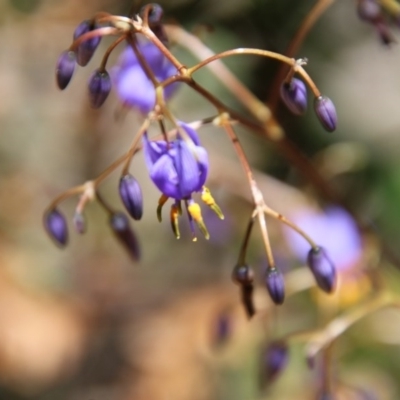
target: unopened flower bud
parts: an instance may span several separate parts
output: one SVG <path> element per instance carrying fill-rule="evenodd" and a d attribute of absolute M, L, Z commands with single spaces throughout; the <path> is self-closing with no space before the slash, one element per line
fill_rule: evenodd
<path fill-rule="evenodd" d="M 254 278 L 254 272 L 250 266 L 246 264 L 239 265 L 239 264 L 234 267 L 234 268 L 232 272 L 232 278 L 235 283 L 241 285 L 252 285 Z"/>
<path fill-rule="evenodd" d="M 262 357 L 262 375 L 261 373 L 262 380 L 262 384 L 266 384 L 270 383 L 277 378 L 279 374 L 283 371 L 286 366 L 288 361 L 289 355 L 287 344 L 283 341 L 277 341 L 269 344 L 263 352 Z"/>
<path fill-rule="evenodd" d="M 270 296 L 272 300 L 275 304 L 279 305 L 283 304 L 285 295 L 284 279 L 282 273 L 278 269 L 274 268 L 268 268 L 265 275 L 265 281 L 266 287 Z"/>
<path fill-rule="evenodd" d="M 111 83 L 111 79 L 107 71 L 96 69 L 90 79 L 88 84 L 89 94 L 90 103 L 93 108 L 97 108 L 101 107 L 107 98 L 111 90 L 112 85 Z"/>
<path fill-rule="evenodd" d="M 335 107 L 332 101 L 328 97 L 324 96 L 320 96 L 314 100 L 314 108 L 317 116 L 319 120 L 323 126 L 328 132 L 332 132 L 336 129 L 337 123 L 337 116 Z"/>
<path fill-rule="evenodd" d="M 63 90 L 67 87 L 73 75 L 76 65 L 76 54 L 72 51 L 67 50 L 62 53 L 59 58 L 57 62 L 56 69 L 56 81 L 59 88 Z"/>
<path fill-rule="evenodd" d="M 59 246 L 63 247 L 67 244 L 68 240 L 68 230 L 66 220 L 59 210 L 53 209 L 45 214 L 44 219 L 44 226 L 46 230 L 49 235 L 55 242 Z"/>
<path fill-rule="evenodd" d="M 308 254 L 307 258 L 307 262 L 310 269 L 314 276 L 318 286 L 327 293 L 331 293 L 334 289 L 336 285 L 336 270 L 333 264 L 326 253 L 325 249 L 321 247 L 311 248 Z"/>
<path fill-rule="evenodd" d="M 151 27 L 155 25 L 157 25 L 161 23 L 163 16 L 163 9 L 159 4 L 155 3 L 151 3 L 141 8 L 139 15 L 143 18 L 144 11 L 146 7 L 151 7 L 149 12 L 148 15 L 148 22 L 150 26 Z"/>
<path fill-rule="evenodd" d="M 79 212 L 76 212 L 74 215 L 73 220 L 73 224 L 77 233 L 82 234 L 84 234 L 86 231 L 86 222 L 85 218 L 83 214 Z"/>
<path fill-rule="evenodd" d="M 143 212 L 143 198 L 141 189 L 139 183 L 131 174 L 127 174 L 122 176 L 119 183 L 119 193 L 122 201 L 126 209 L 132 218 L 136 220 L 140 220 L 142 216 Z"/>
<path fill-rule="evenodd" d="M 86 66 L 91 59 L 101 40 L 101 36 L 96 36 L 81 43 L 77 48 L 77 63 L 81 66 Z M 97 27 L 94 22 L 89 20 L 84 20 L 86 21 L 81 22 L 75 30 L 73 35 L 73 39 L 75 40 L 87 33 L 96 29 Z"/>
<path fill-rule="evenodd" d="M 307 90 L 305 85 L 302 80 L 296 78 L 292 78 L 290 82 L 284 82 L 281 86 L 280 92 L 281 98 L 285 104 L 293 114 L 298 115 L 303 115 L 307 108 Z"/>
<path fill-rule="evenodd" d="M 126 249 L 133 260 L 138 260 L 140 257 L 140 251 L 138 241 L 135 234 L 130 225 L 128 218 L 124 213 L 120 212 L 116 212 L 111 215 L 110 221 L 110 225 L 113 231 L 117 238 L 120 242 Z"/>
<path fill-rule="evenodd" d="M 369 22 L 373 23 L 379 20 L 381 16 L 381 5 L 375 0 L 359 0 L 357 6 L 357 11 L 359 18 L 367 22 Z"/>

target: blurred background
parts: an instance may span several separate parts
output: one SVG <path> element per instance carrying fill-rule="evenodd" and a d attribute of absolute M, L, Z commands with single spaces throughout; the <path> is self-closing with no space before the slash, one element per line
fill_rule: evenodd
<path fill-rule="evenodd" d="M 399 113 L 400 87 L 398 76 L 400 49 L 397 43 L 383 46 L 373 27 L 358 19 L 355 2 L 336 1 L 313 27 L 297 56 L 309 58 L 307 69 L 321 90 L 335 102 L 339 118 L 338 130 L 328 135 L 318 123 L 311 106 L 303 118 L 293 116 L 280 103 L 275 114 L 290 139 L 307 155 L 357 219 L 374 229 L 363 236 L 353 227 L 343 229 L 359 235 L 358 252 L 344 269 L 342 283 L 350 276 L 350 286 L 342 285 L 337 296 L 320 295 L 310 283 L 310 275 L 280 224 L 270 220 L 269 230 L 277 263 L 288 273 L 301 271 L 301 280 L 291 279 L 288 301 L 278 308 L 272 305 L 262 284 L 266 258 L 258 229 L 253 233 L 248 258 L 256 273 L 256 316 L 249 322 L 241 306 L 239 291 L 230 278 L 251 211 L 247 182 L 228 139 L 215 127 L 201 129 L 202 142 L 210 153 L 211 167 L 209 185 L 226 216 L 223 222 L 204 210 L 212 239 L 193 242 L 183 219 L 181 240 L 177 241 L 170 230 L 169 221 L 157 222 L 156 209 L 159 195 L 148 178 L 141 153 L 135 159 L 130 169 L 142 186 L 145 201 L 143 220 L 132 224 L 141 244 L 142 260 L 133 263 L 112 235 L 105 212 L 95 203 L 87 208 L 88 232 L 82 236 L 71 233 L 69 246 L 62 250 L 55 247 L 42 228 L 42 213 L 55 196 L 96 176 L 126 150 L 141 120 L 134 112 L 119 118 L 118 98 L 113 93 L 100 110 L 91 110 L 85 85 L 108 43 L 107 38 L 87 68 L 79 68 L 67 89 L 61 93 L 55 85 L 54 70 L 58 55 L 70 45 L 75 27 L 99 10 L 125 16 L 142 5 L 125 0 L 0 0 L 0 399 L 82 400 L 125 399 L 152 400 L 199 400 L 320 399 L 321 370 L 307 368 L 304 341 L 289 341 L 290 355 L 286 371 L 272 383 L 268 376 L 264 350 L 271 342 L 294 332 L 322 328 L 332 317 L 362 304 L 377 290 L 396 290 L 400 287 L 398 238 L 400 233 Z M 214 52 L 248 46 L 284 52 L 314 2 L 282 0 L 162 0 L 166 22 L 178 23 L 201 38 Z M 400 399 L 400 313 L 385 309 L 363 319 L 339 339 L 331 356 L 332 393 L 339 399 Z M 237 129 L 268 205 L 295 219 L 305 211 L 312 213 L 334 206 L 272 144 L 242 128 Z M 236 57 L 225 63 L 261 101 L 271 100 L 278 63 L 254 57 Z M 171 102 L 171 109 L 182 121 L 193 121 L 215 114 L 211 106 L 184 87 Z M 209 72 L 200 72 L 197 79 L 229 106 L 245 113 L 241 105 Z M 99 190 L 113 207 L 121 209 L 116 171 Z M 337 244 L 345 233 L 326 217 L 316 240 L 322 240 L 332 230 L 330 240 Z M 171 49 L 187 65 L 195 64 L 195 57 L 177 46 Z M 77 199 L 71 197 L 59 207 L 71 221 Z M 375 235 L 382 239 L 389 257 L 384 257 Z M 400 40 L 400 29 L 394 24 L 390 27 L 395 39 Z M 373 277 L 366 280 L 365 268 L 371 268 Z"/>

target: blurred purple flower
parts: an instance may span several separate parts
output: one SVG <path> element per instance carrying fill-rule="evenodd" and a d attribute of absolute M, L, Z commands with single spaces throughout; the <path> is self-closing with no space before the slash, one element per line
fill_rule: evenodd
<path fill-rule="evenodd" d="M 128 45 L 121 55 L 111 73 L 113 84 L 121 101 L 126 105 L 130 107 L 136 108 L 143 113 L 147 113 L 153 109 L 155 104 L 155 90 L 153 84 L 144 71 L 132 48 Z M 159 82 L 172 76 L 177 73 L 176 68 L 166 58 L 154 44 L 150 42 L 138 42 L 138 48 Z M 173 94 L 177 88 L 177 82 L 167 86 L 164 90 L 165 99 L 169 99 Z"/>
<path fill-rule="evenodd" d="M 362 241 L 357 227 L 351 215 L 343 209 L 339 207 L 329 207 L 323 212 L 319 212 L 309 209 L 301 211 L 296 214 L 291 216 L 291 220 L 295 223 L 311 237 L 316 242 L 318 246 L 325 248 L 330 258 L 338 271 L 347 269 L 354 265 L 360 259 L 362 251 Z M 289 228 L 284 229 L 285 234 L 290 247 L 299 260 L 304 261 L 310 249 L 310 245 L 306 242 L 304 238 Z"/>
<path fill-rule="evenodd" d="M 208 169 L 208 156 L 206 151 L 200 144 L 196 131 L 186 124 L 181 122 L 180 125 L 185 131 L 192 142 L 192 146 L 184 140 L 178 132 L 176 139 L 168 143 L 164 140 L 154 141 L 150 141 L 146 133 L 143 138 L 143 147 L 145 160 L 150 177 L 159 190 L 166 196 L 178 200 L 186 200 L 190 199 L 193 192 L 201 191 L 207 177 Z"/>

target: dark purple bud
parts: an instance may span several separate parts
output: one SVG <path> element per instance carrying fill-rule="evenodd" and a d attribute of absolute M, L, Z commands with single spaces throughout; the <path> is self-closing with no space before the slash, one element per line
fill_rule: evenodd
<path fill-rule="evenodd" d="M 286 366 L 288 361 L 289 355 L 288 348 L 286 343 L 282 341 L 277 341 L 269 344 L 263 352 L 262 355 L 262 372 L 261 376 L 263 385 L 270 383 L 277 378 Z"/>
<path fill-rule="evenodd" d="M 254 289 L 252 284 L 243 284 L 241 287 L 241 297 L 242 303 L 245 309 L 247 315 L 250 319 L 255 313 L 255 308 L 253 300 L 253 291 Z"/>
<path fill-rule="evenodd" d="M 110 225 L 113 231 L 117 238 L 120 242 L 125 248 L 128 252 L 132 259 L 136 261 L 140 258 L 140 253 L 139 244 L 135 234 L 131 227 L 129 223 L 128 217 L 122 212 L 116 212 L 111 215 L 110 221 Z"/>
<path fill-rule="evenodd" d="M 382 43 L 382 44 L 386 45 L 390 45 L 391 43 L 395 43 L 396 41 L 389 29 L 387 25 L 384 21 L 380 21 L 375 24 L 375 27 L 377 31 L 377 32 Z"/>
<path fill-rule="evenodd" d="M 359 0 L 357 6 L 357 12 L 360 19 L 367 22 L 371 22 L 373 23 L 380 19 L 381 15 L 381 7 L 379 3 L 375 0 Z"/>
<path fill-rule="evenodd" d="M 265 283 L 269 294 L 272 300 L 275 304 L 279 305 L 283 304 L 285 296 L 284 278 L 282 274 L 278 269 L 274 268 L 268 268 L 266 272 L 265 279 Z"/>
<path fill-rule="evenodd" d="M 326 253 L 325 248 L 320 247 L 310 249 L 307 257 L 307 261 L 308 265 L 316 280 L 318 286 L 327 293 L 331 293 L 335 289 L 336 283 L 336 270 L 332 262 Z"/>
<path fill-rule="evenodd" d="M 235 283 L 241 285 L 252 285 L 254 278 L 254 272 L 250 266 L 246 264 L 242 264 L 244 265 L 236 265 L 233 270 L 232 273 L 232 278 Z"/>
<path fill-rule="evenodd" d="M 335 107 L 332 101 L 328 97 L 324 96 L 320 96 L 314 100 L 314 108 L 317 116 L 319 120 L 323 126 L 328 132 L 332 132 L 336 129 L 337 121 L 337 116 Z"/>
<path fill-rule="evenodd" d="M 77 63 L 81 66 L 86 66 L 91 59 L 101 40 L 101 36 L 96 36 L 81 43 L 77 48 Z M 73 36 L 74 41 L 83 35 L 94 30 L 98 27 L 94 22 L 89 20 L 84 20 L 75 30 Z"/>
<path fill-rule="evenodd" d="M 46 213 L 44 217 L 44 225 L 45 229 L 49 235 L 54 241 L 58 245 L 61 247 L 65 247 L 68 241 L 68 230 L 66 220 L 59 210 L 53 209 Z"/>
<path fill-rule="evenodd" d="M 79 212 L 76 212 L 74 215 L 73 220 L 73 224 L 75 229 L 77 233 L 82 234 L 84 234 L 86 231 L 86 222 L 85 218 L 83 214 Z"/>
<path fill-rule="evenodd" d="M 163 16 L 163 9 L 159 4 L 155 3 L 151 3 L 141 8 L 139 15 L 143 18 L 144 11 L 146 7 L 151 7 L 151 8 L 148 14 L 148 22 L 150 27 L 161 24 L 161 23 Z"/>
<path fill-rule="evenodd" d="M 284 82 L 281 86 L 280 95 L 281 93 L 281 98 L 285 104 L 292 113 L 296 115 L 303 115 L 307 108 L 307 90 L 305 84 L 301 80 L 296 78 L 292 78 L 291 82 Z"/>
<path fill-rule="evenodd" d="M 57 62 L 56 69 L 56 81 L 59 88 L 63 90 L 67 87 L 73 75 L 76 65 L 76 55 L 73 51 L 65 50 L 60 56 Z"/>
<path fill-rule="evenodd" d="M 152 2 L 151 8 L 148 14 L 148 20 L 149 26 L 157 37 L 164 45 L 168 45 L 168 39 L 164 28 L 162 24 L 163 12 L 163 8 L 158 4 Z M 142 7 L 139 14 L 143 19 L 144 10 L 146 6 L 147 8 L 149 5 Z"/>
<path fill-rule="evenodd" d="M 110 77 L 107 71 L 96 69 L 92 75 L 89 81 L 88 87 L 89 91 L 89 97 L 90 103 L 93 108 L 97 108 L 101 107 L 107 98 L 111 90 L 112 85 Z"/>
<path fill-rule="evenodd" d="M 143 201 L 142 192 L 139 184 L 135 178 L 131 174 L 127 174 L 122 176 L 119 183 L 119 193 L 122 201 L 126 209 L 132 218 L 136 220 L 140 220 L 142 216 L 143 212 Z"/>

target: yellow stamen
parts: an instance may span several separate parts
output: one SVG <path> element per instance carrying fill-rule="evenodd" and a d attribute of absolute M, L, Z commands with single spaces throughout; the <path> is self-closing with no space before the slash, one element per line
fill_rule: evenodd
<path fill-rule="evenodd" d="M 207 240 L 208 240 L 210 236 L 208 231 L 202 218 L 201 210 L 200 206 L 196 203 L 195 202 L 191 202 L 188 206 L 188 211 L 190 215 L 196 223 L 203 234 Z"/>
<path fill-rule="evenodd" d="M 170 215 L 171 225 L 173 231 L 177 239 L 181 238 L 180 237 L 180 234 L 178 220 L 180 213 L 179 208 L 180 210 L 180 206 L 176 204 L 173 204 L 171 207 Z"/>
<path fill-rule="evenodd" d="M 202 201 L 214 211 L 221 220 L 223 220 L 224 216 L 220 208 L 216 202 L 211 194 L 210 190 L 207 187 L 203 186 L 202 191 L 201 197 Z"/>
<path fill-rule="evenodd" d="M 163 194 L 160 198 L 158 202 L 157 211 L 157 218 L 160 223 L 162 220 L 162 208 L 167 201 L 168 199 L 168 197 Z"/>

